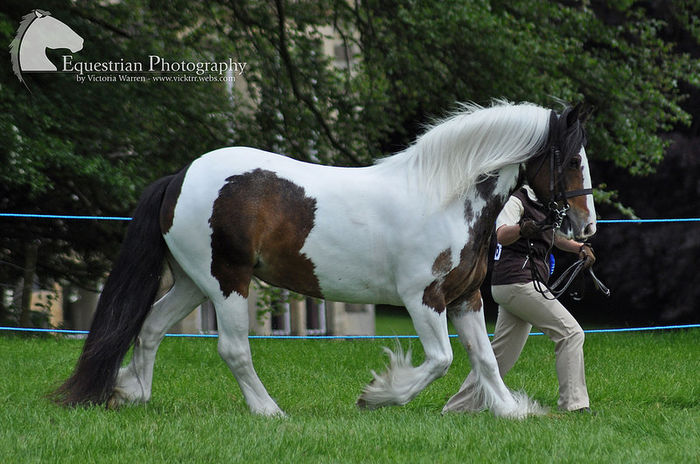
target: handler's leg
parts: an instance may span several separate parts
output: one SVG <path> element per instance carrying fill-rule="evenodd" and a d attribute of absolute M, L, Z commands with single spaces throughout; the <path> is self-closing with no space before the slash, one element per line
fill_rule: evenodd
<path fill-rule="evenodd" d="M 504 307 L 512 314 L 526 320 L 543 331 L 555 344 L 556 367 L 559 384 L 559 396 L 558 407 L 563 410 L 574 410 L 589 407 L 589 399 L 585 379 L 583 345 L 585 336 L 580 326 L 574 318 L 558 300 L 548 300 L 535 290 L 532 284 L 513 284 L 521 287 L 515 293 L 516 297 Z"/>
<path fill-rule="evenodd" d="M 462 303 L 459 307 L 451 308 L 450 316 L 462 342 L 469 355 L 472 366 L 472 370 L 458 393 L 451 398 L 444 407 L 443 412 L 462 411 L 476 412 L 488 408 L 492 409 L 495 415 L 511 417 L 523 417 L 529 414 L 539 414 L 544 412 L 537 403 L 530 400 L 526 395 L 518 394 L 513 395 L 504 384 L 500 375 L 495 355 L 489 343 L 484 320 L 483 309 L 480 294 L 476 298 L 472 298 L 470 302 Z"/>
<path fill-rule="evenodd" d="M 508 373 L 517 361 L 528 338 L 532 325 L 526 321 L 508 311 L 504 306 L 510 304 L 514 297 L 514 289 L 509 285 L 492 286 L 492 294 L 495 301 L 499 304 L 497 321 L 494 333 L 494 337 L 491 344 L 498 362 L 500 375 L 503 377 Z"/>

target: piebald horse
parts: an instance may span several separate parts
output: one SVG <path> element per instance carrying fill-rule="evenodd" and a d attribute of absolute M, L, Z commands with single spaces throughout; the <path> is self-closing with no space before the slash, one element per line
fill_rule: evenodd
<path fill-rule="evenodd" d="M 480 379 L 485 406 L 497 416 L 520 417 L 540 412 L 540 407 L 525 395 L 512 393 L 502 382 L 486 331 L 479 288 L 486 274 L 489 243 L 496 217 L 511 193 L 525 181 L 556 211 L 567 216 L 558 233 L 582 239 L 594 234 L 596 225 L 584 133 L 575 107 L 558 113 L 535 105 L 499 102 L 490 107 L 466 106 L 428 130 L 404 151 L 362 168 L 330 167 L 306 163 L 252 148 L 223 148 L 203 155 L 177 174 L 157 180 L 144 191 L 130 224 L 121 252 L 103 290 L 87 340 L 72 376 L 55 393 L 56 402 L 67 405 L 101 404 L 111 407 L 150 400 L 155 354 L 167 330 L 208 298 L 215 306 L 219 332 L 218 351 L 234 375 L 253 414 L 283 415 L 257 376 L 252 363 L 248 337 L 248 294 L 251 277 L 307 295 L 339 301 L 406 306 L 426 354 L 423 364 L 413 366 L 408 354 L 390 352 L 389 367 L 364 388 L 357 405 L 368 408 L 406 404 L 429 384 L 445 374 L 453 359 L 446 322 L 449 315 Z M 129 365 L 119 368 L 131 344 L 135 348 Z"/>

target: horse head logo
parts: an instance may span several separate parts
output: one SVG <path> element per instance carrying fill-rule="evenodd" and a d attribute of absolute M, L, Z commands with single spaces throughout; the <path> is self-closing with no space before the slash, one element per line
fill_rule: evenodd
<path fill-rule="evenodd" d="M 46 72 L 57 71 L 57 67 L 46 57 L 46 49 L 68 49 L 73 53 L 83 49 L 83 39 L 67 25 L 52 16 L 50 12 L 36 9 L 23 17 L 16 35 L 10 46 L 10 51 L 13 71 L 21 82 L 26 85 L 22 76 L 22 72 Z"/>

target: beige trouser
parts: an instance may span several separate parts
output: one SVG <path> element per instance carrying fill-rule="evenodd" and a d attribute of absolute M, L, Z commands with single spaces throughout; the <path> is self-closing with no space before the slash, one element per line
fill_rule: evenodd
<path fill-rule="evenodd" d="M 505 376 L 516 362 L 527 340 L 532 325 L 542 330 L 555 344 L 556 369 L 559 383 L 559 394 L 558 407 L 563 410 L 574 410 L 590 406 L 585 380 L 583 348 L 584 333 L 574 318 L 558 300 L 548 300 L 535 290 L 533 284 L 529 283 L 492 286 L 493 299 L 499 304 L 498 317 L 493 340 L 491 344 L 496 357 L 501 377 Z M 457 411 L 475 411 L 483 409 L 483 405 L 477 404 L 480 396 L 475 384 L 477 380 L 473 369 L 459 390 L 447 403 L 446 410 Z"/>

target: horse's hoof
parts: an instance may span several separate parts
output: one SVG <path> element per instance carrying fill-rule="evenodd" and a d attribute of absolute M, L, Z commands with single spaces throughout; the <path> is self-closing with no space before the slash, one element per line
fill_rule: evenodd
<path fill-rule="evenodd" d="M 111 410 L 116 410 L 120 408 L 122 404 L 122 402 L 113 394 L 112 394 L 107 401 L 106 405 L 106 409 Z"/>
<path fill-rule="evenodd" d="M 364 410 L 376 410 L 386 405 L 378 404 L 374 404 L 370 402 L 369 402 L 362 396 L 360 396 L 356 402 L 356 405 L 359 409 Z"/>
<path fill-rule="evenodd" d="M 277 408 L 278 409 L 262 410 L 257 410 L 251 411 L 253 414 L 264 417 L 273 418 L 286 418 L 287 416 L 281 409 Z"/>

